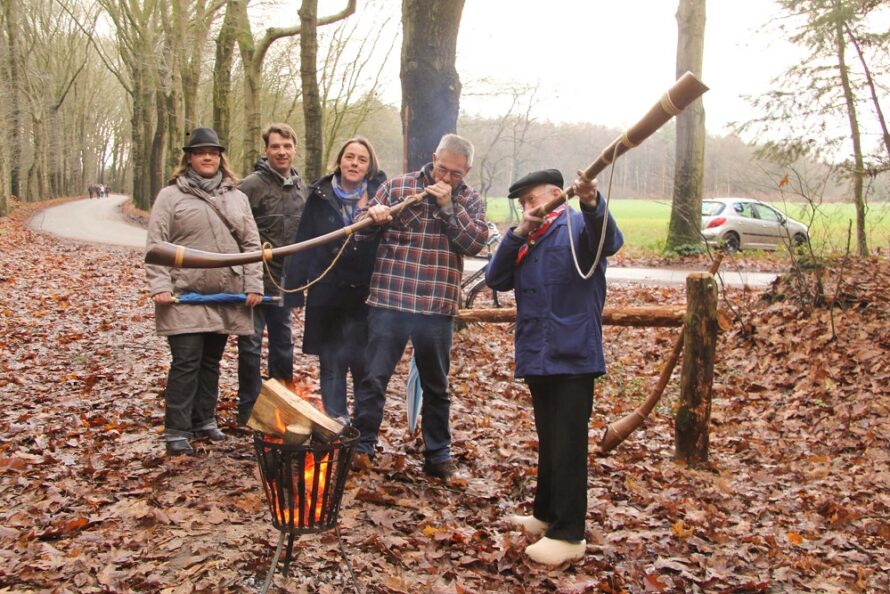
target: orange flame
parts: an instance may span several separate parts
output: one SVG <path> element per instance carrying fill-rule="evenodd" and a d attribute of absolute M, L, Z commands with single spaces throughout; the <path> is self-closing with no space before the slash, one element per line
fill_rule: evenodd
<path fill-rule="evenodd" d="M 308 526 L 321 521 L 322 517 L 328 477 L 328 466 L 331 460 L 331 453 L 324 454 L 319 460 L 317 464 L 312 450 L 305 453 L 303 478 L 304 482 L 304 488 L 301 492 L 299 478 L 295 476 L 292 480 L 292 491 L 295 495 L 294 502 L 294 512 L 298 513 L 301 506 L 303 507 L 302 521 L 298 526 Z M 290 511 L 285 501 L 275 506 L 279 522 L 283 525 L 288 525 L 290 518 Z M 318 485 L 314 509 L 312 505 L 312 496 L 314 483 L 317 475 Z"/>

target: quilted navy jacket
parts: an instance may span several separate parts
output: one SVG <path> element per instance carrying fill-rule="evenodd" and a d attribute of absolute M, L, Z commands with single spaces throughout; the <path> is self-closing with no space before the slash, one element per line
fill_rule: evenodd
<path fill-rule="evenodd" d="M 499 291 L 514 290 L 517 304 L 517 317 L 515 337 L 515 377 L 526 377 L 568 374 L 591 374 L 599 376 L 605 373 L 605 362 L 602 350 L 601 318 L 606 295 L 606 257 L 615 254 L 623 244 L 623 236 L 613 218 L 609 214 L 601 260 L 590 279 L 582 279 L 575 269 L 570 249 L 567 216 L 571 216 L 572 231 L 580 265 L 584 273 L 589 270 L 595 256 L 605 216 L 605 201 L 600 193 L 596 210 L 582 204 L 580 213 L 568 208 L 535 243 L 520 265 L 516 265 L 517 252 L 526 241 L 508 230 L 487 270 L 486 279 L 489 286 Z"/>

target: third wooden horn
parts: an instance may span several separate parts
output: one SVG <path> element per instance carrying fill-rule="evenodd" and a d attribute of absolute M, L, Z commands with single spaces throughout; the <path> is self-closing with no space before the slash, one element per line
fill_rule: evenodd
<path fill-rule="evenodd" d="M 609 145 L 599 155 L 583 172 L 586 178 L 593 179 L 618 157 L 641 143 L 672 118 L 680 113 L 689 105 L 704 94 L 709 88 L 690 72 L 686 72 L 674 84 L 644 116 Z M 575 194 L 570 187 L 559 196 L 539 207 L 539 214 L 545 214 L 553 210 Z"/>
<path fill-rule="evenodd" d="M 609 425 L 605 431 L 600 446 L 600 453 L 607 453 L 619 445 L 635 430 L 643 423 L 662 395 L 681 354 L 685 338 L 685 323 L 676 339 L 671 353 L 662 369 L 657 382 L 647 399 L 635 410 L 621 419 Z M 722 251 L 715 256 L 708 271 L 712 275 L 716 274 L 724 255 Z"/>

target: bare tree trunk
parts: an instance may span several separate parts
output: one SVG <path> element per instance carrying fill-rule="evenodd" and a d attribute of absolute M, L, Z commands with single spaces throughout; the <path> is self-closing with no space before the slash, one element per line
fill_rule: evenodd
<path fill-rule="evenodd" d="M 869 89 L 872 101 L 879 124 L 881 128 L 883 142 L 889 158 L 890 156 L 890 131 L 887 126 L 886 120 L 877 94 L 875 82 L 870 69 L 866 61 L 858 40 L 849 26 L 847 22 L 843 24 L 846 32 L 854 46 L 866 77 L 866 83 Z"/>
<path fill-rule="evenodd" d="M 704 165 L 705 131 L 705 115 L 701 99 L 697 99 L 677 116 L 676 133 L 676 159 L 672 209 L 666 246 L 668 250 L 683 246 L 700 245 L 701 208 Z M 702 70 L 705 23 L 705 0 L 680 0 L 676 17 L 678 22 L 677 77 L 688 71 L 700 77 Z"/>
<path fill-rule="evenodd" d="M 405 147 L 405 169 L 409 171 L 417 170 L 429 161 L 443 134 L 456 132 L 461 88 L 461 83 L 455 67 L 456 45 L 464 0 L 441 1 L 435 0 L 402 0 L 403 39 L 400 74 L 402 86 L 402 119 Z"/>
<path fill-rule="evenodd" d="M 245 3 L 238 2 L 233 5 L 239 9 L 239 30 L 238 41 L 241 51 L 245 82 L 245 91 L 244 95 L 246 127 L 245 136 L 243 140 L 244 152 L 242 160 L 242 170 L 249 171 L 260 154 L 258 142 L 261 134 L 262 110 L 260 89 L 262 81 L 262 70 L 265 57 L 272 43 L 279 39 L 301 34 L 302 30 L 301 26 L 294 26 L 286 28 L 269 28 L 258 42 L 254 41 L 247 16 Z M 347 5 L 342 11 L 316 20 L 317 26 L 322 26 L 346 18 L 355 12 L 356 0 L 348 0 Z"/>
<path fill-rule="evenodd" d="M 10 161 L 10 194 L 23 200 L 21 192 L 21 179 L 23 151 L 21 130 L 22 126 L 22 116 L 19 93 L 20 86 L 18 36 L 17 0 L 3 0 L 7 32 L 7 59 L 8 79 L 10 84 L 9 101 L 10 108 L 9 135 Z"/>
<path fill-rule="evenodd" d="M 167 133 L 167 118 L 165 114 L 172 101 L 172 97 L 166 94 L 159 88 L 155 93 L 156 123 L 151 147 L 150 162 L 150 169 L 149 196 L 156 197 L 163 185 L 167 174 L 164 156 Z"/>
<path fill-rule="evenodd" d="M 230 119 L 231 74 L 234 51 L 234 46 L 238 32 L 238 9 L 235 5 L 242 0 L 227 0 L 226 11 L 216 42 L 216 50 L 213 74 L 213 127 L 223 143 L 230 143 Z"/>
<path fill-rule="evenodd" d="M 845 39 L 842 19 L 840 15 L 840 7 L 835 4 L 837 10 L 835 26 L 838 68 L 846 104 L 854 155 L 854 163 L 852 172 L 853 180 L 853 199 L 856 211 L 856 239 L 858 256 L 868 256 L 868 251 L 865 226 L 865 212 L 866 208 L 863 191 L 864 163 L 854 92 L 849 79 L 849 73 L 845 57 Z"/>
<path fill-rule="evenodd" d="M 322 155 L 323 151 L 323 115 L 318 85 L 317 72 L 317 0 L 303 0 L 299 13 L 301 25 L 300 42 L 300 70 L 302 89 L 304 120 L 305 124 L 304 137 L 305 164 L 303 173 L 306 179 L 313 180 L 320 178 L 323 173 Z"/>

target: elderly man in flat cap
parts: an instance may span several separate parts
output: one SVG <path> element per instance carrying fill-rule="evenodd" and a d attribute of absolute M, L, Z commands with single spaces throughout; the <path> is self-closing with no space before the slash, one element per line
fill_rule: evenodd
<path fill-rule="evenodd" d="M 523 221 L 508 231 L 486 272 L 487 285 L 498 291 L 514 290 L 517 304 L 515 343 L 515 375 L 525 379 L 531 393 L 539 444 L 537 482 L 532 515 L 516 515 L 511 519 L 531 536 L 544 536 L 526 548 L 526 554 L 536 562 L 553 565 L 583 558 L 586 549 L 585 530 L 587 483 L 587 433 L 592 407 L 595 378 L 606 373 L 602 345 L 601 320 L 606 291 L 606 257 L 615 254 L 623 243 L 623 237 L 611 215 L 606 216 L 605 200 L 597 190 L 596 180 L 576 179 L 573 187 L 580 200 L 580 213 L 564 204 L 542 217 L 536 209 L 562 193 L 563 178 L 559 170 L 549 169 L 528 174 L 509 187 L 509 198 L 517 198 L 523 211 Z M 570 244 L 570 234 L 581 270 L 584 276 L 577 272 Z M 601 257 L 596 261 L 600 237 L 605 234 Z"/>

